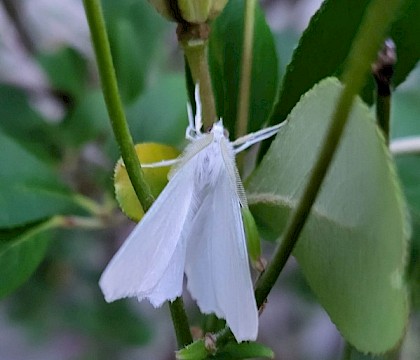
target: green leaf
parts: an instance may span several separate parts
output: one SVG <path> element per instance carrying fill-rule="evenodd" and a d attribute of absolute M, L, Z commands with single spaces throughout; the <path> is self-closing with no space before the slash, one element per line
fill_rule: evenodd
<path fill-rule="evenodd" d="M 176 359 L 183 360 L 199 360 L 206 359 L 229 360 L 259 358 L 267 358 L 274 359 L 274 354 L 272 350 L 266 346 L 255 342 L 244 342 L 240 343 L 232 342 L 217 350 L 217 354 L 211 355 L 206 348 L 204 340 L 200 339 L 180 350 L 176 352 Z"/>
<path fill-rule="evenodd" d="M 93 338 L 114 345 L 122 344 L 134 346 L 142 345 L 148 342 L 151 337 L 150 327 L 146 320 L 140 314 L 136 314 L 125 302 L 121 302 L 106 303 L 102 298 L 99 303 L 90 301 L 80 302 L 74 302 L 65 315 L 64 323 L 75 329 L 80 333 L 88 334 Z"/>
<path fill-rule="evenodd" d="M 139 59 L 142 57 L 140 44 L 141 44 L 133 26 L 130 21 L 124 18 L 121 18 L 115 21 L 110 32 L 110 41 L 112 52 L 120 93 L 124 102 L 129 103 L 135 99 L 143 88 L 144 82 L 144 70 L 139 64 Z"/>
<path fill-rule="evenodd" d="M 65 142 L 71 146 L 77 147 L 89 141 L 97 141 L 99 140 L 103 142 L 110 139 L 112 133 L 107 111 L 101 90 L 93 90 L 86 93 L 85 96 L 78 101 L 73 111 L 64 120 L 60 125 L 61 136 Z"/>
<path fill-rule="evenodd" d="M 109 37 L 120 90 L 125 103 L 132 103 L 144 89 L 144 85 L 149 79 L 150 75 L 155 73 L 155 69 L 160 65 L 160 59 L 163 53 L 159 45 L 163 40 L 164 30 L 167 25 L 166 21 L 154 11 L 153 7 L 145 1 L 139 1 L 125 0 L 117 2 L 110 0 L 104 2 L 104 13 L 107 21 Z"/>
<path fill-rule="evenodd" d="M 72 196 L 68 189 L 61 184 L 57 178 L 57 174 L 48 166 L 23 149 L 15 141 L 0 133 L 0 163 L 1 167 L 0 180 L 0 227 L 11 227 L 49 217 L 57 214 L 66 212 L 77 209 L 73 202 Z"/>
<path fill-rule="evenodd" d="M 151 87 L 133 104 L 127 110 L 127 118 L 133 138 L 135 143 L 146 142 L 158 142 L 170 145 L 176 146 L 183 142 L 185 135 L 185 129 L 187 125 L 187 116 L 186 109 L 187 97 L 184 79 L 181 75 L 166 75 L 159 79 L 155 85 Z"/>
<path fill-rule="evenodd" d="M 376 355 L 364 354 L 360 352 L 349 344 L 346 344 L 346 356 L 342 358 L 344 359 L 342 360 L 396 360 L 400 358 L 399 355 L 399 349 L 383 354 L 379 355 Z"/>
<path fill-rule="evenodd" d="M 0 298 L 4 297 L 12 292 L 25 282 L 36 269 L 44 257 L 49 243 L 49 234 L 44 231 L 54 226 L 54 222 L 52 221 L 38 223 L 23 227 L 14 229 L 0 229 Z"/>
<path fill-rule="evenodd" d="M 356 34 L 366 7 L 370 0 L 326 0 L 311 20 L 307 28 L 304 32 L 293 54 L 292 60 L 287 67 L 276 105 L 270 119 L 270 124 L 275 124 L 284 120 L 303 94 L 307 91 L 316 83 L 325 77 L 340 73 L 341 69 L 350 49 L 353 39 Z"/>
<path fill-rule="evenodd" d="M 409 274 L 411 289 L 412 307 L 417 309 L 420 305 L 420 156 L 413 154 L 396 155 L 396 161 L 398 172 L 409 207 L 412 224 L 412 231 Z M 401 137 L 412 136 L 420 136 L 420 106 L 418 101 L 420 93 L 418 89 L 402 90 L 398 89 L 393 95 L 392 112 L 392 125 L 391 127 L 393 139 Z"/>
<path fill-rule="evenodd" d="M 408 136 L 420 135 L 420 103 L 418 99 L 420 98 L 420 86 L 416 89 L 403 90 L 399 89 L 393 93 L 392 99 L 391 116 L 391 134 L 392 138 Z M 416 74 L 420 75 L 419 70 Z"/>
<path fill-rule="evenodd" d="M 404 277 L 407 253 L 408 226 L 405 206 L 392 161 L 370 111 L 358 98 L 355 103 L 342 141 L 296 247 L 294 253 L 309 284 L 345 339 L 362 352 L 382 353 L 392 348 L 401 340 L 406 326 L 408 312 L 407 293 Z M 317 85 L 303 97 L 288 118 L 289 123 L 281 129 L 263 161 L 248 183 L 249 204 L 257 222 L 273 237 L 280 236 L 288 216 L 300 198 L 324 137 L 342 87 L 338 80 L 329 78 Z"/>
<path fill-rule="evenodd" d="M 46 122 L 39 113 L 35 112 L 29 105 L 28 98 L 24 92 L 18 89 L 8 86 L 0 85 L 0 130 L 15 139 L 22 146 L 32 153 L 50 162 L 55 159 L 59 158 L 61 149 L 59 143 L 59 138 L 56 134 L 55 126 Z"/>
<path fill-rule="evenodd" d="M 203 339 L 200 339 L 195 341 L 191 344 L 176 352 L 176 359 L 179 360 L 200 360 L 205 359 L 208 357 L 209 353 L 207 350 Z"/>
<path fill-rule="evenodd" d="M 264 345 L 258 343 L 252 342 L 244 342 L 242 343 L 229 343 L 225 346 L 219 351 L 214 358 L 219 360 L 224 359 L 228 360 L 241 359 L 261 358 L 265 358 L 274 359 L 274 353 L 271 349 Z"/>
<path fill-rule="evenodd" d="M 420 213 L 420 157 L 417 155 L 405 155 L 397 157 L 396 161 L 398 169 L 399 174 L 407 200 L 411 207 Z"/>
<path fill-rule="evenodd" d="M 50 81 L 54 89 L 65 92 L 77 99 L 82 97 L 84 93 L 87 77 L 87 68 L 85 59 L 75 50 L 70 48 L 63 47 L 52 53 L 44 53 L 39 56 L 38 60 L 48 75 Z"/>
<path fill-rule="evenodd" d="M 209 43 L 209 59 L 218 115 L 223 118 L 224 124 L 233 139 L 235 136 L 235 125 L 237 118 L 239 83 L 240 79 L 244 23 L 244 0 L 230 0 L 221 14 L 212 25 L 212 30 Z M 254 36 L 250 99 L 248 132 L 257 131 L 266 121 L 271 111 L 277 90 L 278 74 L 278 68 L 274 40 L 261 9 L 257 3 L 255 10 Z"/>
<path fill-rule="evenodd" d="M 420 59 L 420 43 L 418 40 L 418 35 L 420 32 L 420 2 L 417 0 L 405 0 L 406 4 L 402 10 L 401 14 L 391 27 L 390 36 L 396 44 L 397 54 L 398 59 L 393 77 L 393 83 L 396 87 L 404 81 L 409 73 L 413 70 Z"/>

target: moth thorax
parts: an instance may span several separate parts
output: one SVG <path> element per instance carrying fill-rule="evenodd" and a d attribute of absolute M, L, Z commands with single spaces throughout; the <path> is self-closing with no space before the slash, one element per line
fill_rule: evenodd
<path fill-rule="evenodd" d="M 219 175 L 223 161 L 219 150 L 217 152 L 218 144 L 211 144 L 204 150 L 197 155 L 200 157 L 197 162 L 198 165 L 196 169 L 195 178 L 195 184 L 198 189 L 203 189 L 208 186 L 215 186 L 215 185 L 219 177 Z"/>

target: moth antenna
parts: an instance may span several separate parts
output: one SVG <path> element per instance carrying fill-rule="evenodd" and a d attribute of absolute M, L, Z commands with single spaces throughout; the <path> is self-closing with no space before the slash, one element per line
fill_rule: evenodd
<path fill-rule="evenodd" d="M 194 117 L 191 105 L 188 101 L 187 103 L 187 107 L 188 119 L 189 124 L 186 129 L 186 133 L 185 135 L 186 139 L 191 140 L 192 140 L 196 137 L 193 136 L 196 134 L 194 119 Z"/>
<path fill-rule="evenodd" d="M 275 135 L 279 130 L 282 127 L 289 122 L 286 120 L 279 124 L 275 125 L 271 127 L 265 128 L 253 133 L 251 133 L 239 138 L 232 142 L 234 149 L 235 154 L 236 154 L 242 151 L 255 144 Z"/>
<path fill-rule="evenodd" d="M 196 105 L 195 124 L 195 130 L 197 134 L 200 134 L 203 123 L 202 125 L 202 108 L 199 90 L 199 84 L 197 83 L 195 87 L 195 99 Z"/>

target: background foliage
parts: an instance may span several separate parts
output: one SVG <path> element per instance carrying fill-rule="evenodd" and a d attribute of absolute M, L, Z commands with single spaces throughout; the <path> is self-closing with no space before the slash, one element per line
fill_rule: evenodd
<path fill-rule="evenodd" d="M 6 321 L 0 330 L 6 334 L 0 348 L 0 357 L 11 359 L 26 358 L 29 352 L 33 359 L 50 357 L 68 359 L 121 359 L 154 355 L 156 359 L 171 355 L 174 344 L 166 340 L 173 337 L 166 309 L 153 311 L 149 305 L 125 300 L 110 304 L 105 303 L 97 285 L 100 273 L 127 233 L 131 225 L 121 213 L 114 199 L 113 167 L 119 156 L 111 130 L 91 55 L 68 41 L 49 49 L 38 46 L 34 38 L 35 47 L 27 52 L 43 72 L 47 85 L 30 87 L 4 80 L 0 85 L 0 273 L 1 318 Z M 134 142 L 156 141 L 182 149 L 184 145 L 187 94 L 182 55 L 174 39 L 175 25 L 165 22 L 144 0 L 102 0 L 119 84 Z M 265 123 L 273 124 L 284 120 L 305 92 L 326 76 L 340 76 L 349 48 L 369 1 L 327 0 L 313 17 L 302 35 L 287 29 L 278 32 L 269 28 L 261 6 L 256 7 L 249 131 L 257 130 Z M 340 351 L 340 339 L 297 268 L 292 261 L 261 319 L 260 341 L 271 346 L 280 359 L 336 359 Z M 420 76 L 415 68 L 420 57 L 419 32 L 420 5 L 417 0 L 408 0 L 392 26 L 390 33 L 397 45 L 398 61 L 395 70 L 392 115 L 392 138 L 420 135 Z M 224 12 L 214 23 L 210 41 L 209 57 L 218 113 L 223 117 L 233 140 L 235 131 L 242 36 L 243 1 L 231 0 Z M 397 170 L 408 205 L 412 223 L 408 276 L 412 289 L 412 318 L 403 347 L 403 359 L 415 359 L 420 350 L 415 339 L 419 338 L 420 272 L 420 159 L 418 155 L 396 157 Z M 63 110 L 53 122 L 35 100 L 42 96 Z M 369 106 L 374 100 L 372 79 L 360 94 Z M 194 325 L 202 325 L 197 309 L 188 301 Z M 305 129 L 303 124 L 295 136 L 303 138 Z M 272 244 L 265 242 L 266 253 L 270 255 Z M 354 359 L 366 358 L 352 350 Z M 316 334 L 331 334 L 328 341 Z M 295 164 L 303 166 L 303 159 L 298 159 Z M 32 32 L 28 21 L 26 31 Z M 269 147 L 264 144 L 261 154 Z"/>

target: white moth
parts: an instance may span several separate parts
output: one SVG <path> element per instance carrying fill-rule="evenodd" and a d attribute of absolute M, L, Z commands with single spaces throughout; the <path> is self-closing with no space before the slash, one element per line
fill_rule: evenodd
<path fill-rule="evenodd" d="M 147 298 L 155 308 L 160 306 L 167 300 L 172 301 L 182 293 L 184 271 L 187 278 L 187 286 L 191 295 L 196 301 L 202 313 L 214 313 L 220 318 L 225 319 L 238 342 L 256 339 L 258 330 L 258 313 L 249 266 L 241 209 L 248 206 L 244 190 L 235 163 L 235 154 L 258 142 L 275 134 L 279 130 L 279 125 L 250 134 L 232 142 L 228 140 L 221 120 L 214 125 L 209 133 L 201 133 L 201 106 L 196 88 L 197 114 L 194 121 L 190 107 L 186 138 L 191 142 L 180 158 L 176 159 L 177 165 L 171 172 L 168 184 L 110 262 L 101 277 L 99 284 L 108 302 L 127 297 L 137 297 L 139 301 Z M 174 161 L 156 163 L 162 166 L 171 165 Z"/>

